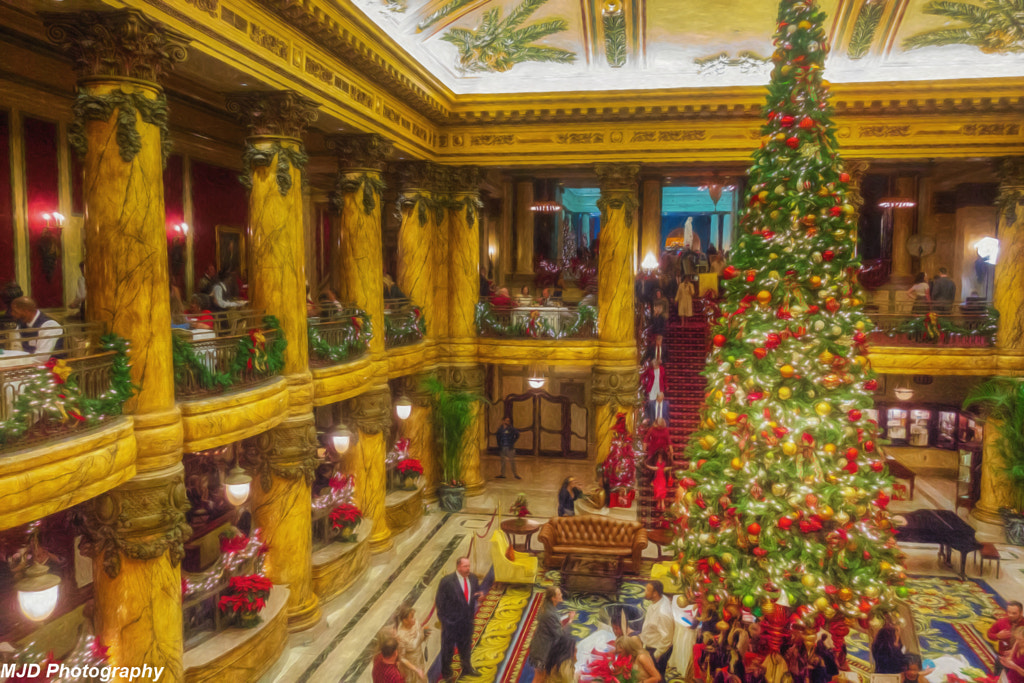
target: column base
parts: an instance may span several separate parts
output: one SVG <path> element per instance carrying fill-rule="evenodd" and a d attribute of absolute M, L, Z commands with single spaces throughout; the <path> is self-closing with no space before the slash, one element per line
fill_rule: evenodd
<path fill-rule="evenodd" d="M 369 546 L 371 554 L 379 554 L 388 551 L 394 547 L 394 540 L 390 533 L 388 535 L 381 538 L 376 539 L 372 537 L 369 542 Z"/>
<path fill-rule="evenodd" d="M 321 612 L 319 599 L 316 595 L 311 593 L 307 601 L 303 604 L 296 606 L 289 605 L 288 610 L 288 628 L 289 632 L 297 632 L 306 630 L 314 626 L 321 621 Z"/>
<path fill-rule="evenodd" d="M 999 515 L 998 510 L 991 510 L 984 506 L 979 505 L 975 505 L 970 512 L 971 517 L 981 522 L 997 525 L 1003 528 L 1005 525 L 1001 516 Z"/>
<path fill-rule="evenodd" d="M 471 485 L 467 485 L 465 492 L 465 497 L 473 497 L 483 495 L 486 491 L 486 481 L 482 480 L 479 482 Z"/>

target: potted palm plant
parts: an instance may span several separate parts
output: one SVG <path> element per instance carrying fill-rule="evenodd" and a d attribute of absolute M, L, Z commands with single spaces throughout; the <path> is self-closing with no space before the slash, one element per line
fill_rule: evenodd
<path fill-rule="evenodd" d="M 985 429 L 998 429 L 999 437 L 995 443 L 996 453 L 1001 460 L 1004 477 L 999 478 L 1006 483 L 1007 490 L 999 497 L 1013 505 L 1001 508 L 1000 513 L 1006 526 L 1007 541 L 1016 545 L 1024 545 L 1024 382 L 1018 379 L 995 377 L 976 387 L 965 399 L 964 408 L 979 404 L 988 411 L 988 423 Z"/>
<path fill-rule="evenodd" d="M 465 486 L 462 477 L 464 449 L 463 445 L 474 420 L 473 403 L 481 398 L 476 393 L 468 391 L 452 391 L 446 388 L 440 380 L 435 377 L 430 377 L 423 381 L 422 389 L 429 396 L 432 409 L 431 414 L 439 455 L 441 478 L 437 491 L 440 507 L 449 512 L 457 512 L 463 508 L 465 494 Z"/>

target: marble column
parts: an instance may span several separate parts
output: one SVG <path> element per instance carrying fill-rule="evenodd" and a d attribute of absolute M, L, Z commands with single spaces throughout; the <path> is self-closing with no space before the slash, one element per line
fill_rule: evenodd
<path fill-rule="evenodd" d="M 661 232 L 662 180 L 658 178 L 652 179 L 648 178 L 642 181 L 643 200 L 642 205 L 641 246 L 640 256 L 642 260 L 648 254 L 653 254 L 657 259 L 662 251 Z"/>
<path fill-rule="evenodd" d="M 441 175 L 441 168 L 429 162 L 413 162 L 400 167 L 401 187 L 397 204 L 401 215 L 401 224 L 398 237 L 397 283 L 405 295 L 423 311 L 428 339 L 444 338 L 447 327 L 446 310 L 437 308 L 435 289 L 447 286 L 443 272 L 435 272 L 437 257 L 434 250 L 438 245 L 437 232 L 444 219 L 444 211 L 438 211 L 437 193 Z"/>
<path fill-rule="evenodd" d="M 277 318 L 287 343 L 283 375 L 288 382 L 289 400 L 288 416 L 279 426 L 258 438 L 258 448 L 250 449 L 249 467 L 260 474 L 262 484 L 253 498 L 253 525 L 263 529 L 269 548 L 267 559 L 268 576 L 276 583 L 290 583 L 288 610 L 289 628 L 294 631 L 309 628 L 320 620 L 319 602 L 311 587 L 311 561 L 309 549 L 311 530 L 311 485 L 317 446 L 312 405 L 312 377 L 308 367 L 308 343 L 306 311 L 305 235 L 303 217 L 302 178 L 307 159 L 301 139 L 307 125 L 316 119 L 315 104 L 291 91 L 266 91 L 227 96 L 227 106 L 249 130 L 245 153 L 243 182 L 249 191 L 248 257 L 251 306 Z M 305 537 L 306 546 L 290 544 Z M 286 542 L 274 543 L 274 535 Z"/>
<path fill-rule="evenodd" d="M 1000 212 L 998 230 L 1000 250 L 995 270 L 993 306 L 1000 312 L 997 346 L 1000 355 L 1019 358 L 1024 355 L 1024 270 L 1021 266 L 1024 261 L 1024 156 L 1005 159 L 999 167 L 1001 181 L 998 202 Z"/>
<path fill-rule="evenodd" d="M 598 306 L 599 351 L 598 362 L 593 371 L 592 394 L 595 406 L 595 446 L 598 463 L 607 457 L 611 442 L 611 427 L 616 413 L 623 409 L 631 419 L 639 385 L 635 331 L 634 271 L 633 266 L 636 250 L 637 179 L 640 166 L 636 164 L 596 164 L 601 191 L 598 206 L 602 213 L 599 239 Z"/>
<path fill-rule="evenodd" d="M 476 167 L 461 167 L 450 171 L 452 193 L 447 212 L 448 235 L 448 279 L 449 356 L 453 361 L 476 360 L 476 339 L 475 312 L 479 294 L 480 242 L 480 215 L 482 208 L 479 189 L 480 173 Z"/>
<path fill-rule="evenodd" d="M 110 649 L 110 663 L 118 667 L 147 665 L 168 668 L 161 680 L 181 682 L 184 678 L 182 659 L 183 645 L 180 562 L 184 555 L 183 541 L 192 533 L 183 513 L 188 507 L 184 484 L 184 468 L 180 462 L 169 467 L 145 472 L 117 488 L 100 495 L 84 506 L 84 535 L 79 549 L 94 560 L 94 623 L 97 639 Z"/>
<path fill-rule="evenodd" d="M 369 314 L 374 331 L 370 344 L 371 356 L 382 360 L 385 350 L 385 334 L 383 288 L 383 264 L 381 238 L 382 193 L 384 189 L 383 170 L 387 159 L 393 152 L 393 144 L 376 134 L 334 136 L 328 139 L 328 147 L 336 152 L 338 159 L 338 171 L 331 202 L 335 215 L 332 221 L 331 280 L 341 301 L 354 304 Z"/>
<path fill-rule="evenodd" d="M 355 500 L 365 516 L 373 521 L 373 525 L 370 540 L 370 550 L 374 553 L 384 552 L 393 546 L 393 540 L 387 523 L 385 511 L 386 497 L 386 466 L 387 442 L 391 427 L 391 393 L 386 385 L 380 385 L 351 400 L 351 418 L 358 432 L 358 441 L 345 458 L 349 460 L 345 467 L 345 471 L 355 476 Z"/>
<path fill-rule="evenodd" d="M 532 180 L 520 180 L 515 183 L 515 218 L 516 240 L 516 273 L 533 275 L 534 271 L 534 255 L 535 251 L 534 236 L 534 213 L 531 208 L 534 198 L 534 186 Z"/>
<path fill-rule="evenodd" d="M 89 527 L 87 550 L 93 557 L 97 637 L 111 648 L 111 662 L 118 666 L 167 666 L 168 681 L 183 680 L 180 569 L 183 541 L 190 533 L 183 514 L 186 506 L 181 465 L 183 434 L 180 414 L 175 404 L 171 346 L 167 244 L 161 174 L 169 142 L 167 101 L 159 82 L 164 72 L 185 59 L 189 38 L 132 10 L 105 12 L 41 13 L 49 38 L 70 56 L 79 79 L 69 140 L 82 160 L 84 173 L 87 309 L 90 320 L 104 323 L 108 330 L 129 340 L 135 396 L 124 408 L 132 414 L 138 450 L 135 478 L 85 505 Z"/>
<path fill-rule="evenodd" d="M 1016 507 L 1013 487 L 1007 478 L 1005 472 L 1005 462 L 998 447 L 1003 422 L 990 417 L 984 427 L 984 433 L 979 498 L 971 512 L 971 516 L 981 521 L 1002 526 L 1003 522 L 999 512 L 1002 507 Z"/>
<path fill-rule="evenodd" d="M 917 209 L 916 205 L 911 208 L 897 208 L 889 209 L 892 220 L 892 281 L 899 284 L 912 282 L 915 273 L 912 272 L 912 260 L 910 252 L 906 249 L 906 241 L 914 231 L 916 223 Z M 895 196 L 917 202 L 917 179 L 913 176 L 902 176 L 895 179 Z"/>
<path fill-rule="evenodd" d="M 436 488 L 439 482 L 440 474 L 429 396 L 418 389 L 407 389 L 406 394 L 413 404 L 410 416 L 402 426 L 402 435 L 410 440 L 410 454 L 420 460 L 423 467 L 423 495 L 425 500 L 430 501 L 436 500 Z M 411 378 L 413 386 L 418 387 L 422 376 Z"/>

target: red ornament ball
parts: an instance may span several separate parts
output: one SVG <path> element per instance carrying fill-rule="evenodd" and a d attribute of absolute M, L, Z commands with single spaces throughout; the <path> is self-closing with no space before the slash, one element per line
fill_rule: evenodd
<path fill-rule="evenodd" d="M 790 148 L 795 149 L 800 146 L 800 139 L 794 136 L 787 139 L 786 143 Z"/>
<path fill-rule="evenodd" d="M 830 249 L 823 251 L 822 255 L 823 259 L 827 262 L 831 262 L 835 256 L 835 252 Z"/>
<path fill-rule="evenodd" d="M 722 347 L 726 342 L 726 337 L 721 334 L 716 334 L 713 338 L 713 342 L 716 347 Z"/>

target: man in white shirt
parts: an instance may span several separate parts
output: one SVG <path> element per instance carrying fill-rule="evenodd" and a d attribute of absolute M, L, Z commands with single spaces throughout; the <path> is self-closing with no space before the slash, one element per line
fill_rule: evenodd
<path fill-rule="evenodd" d="M 23 350 L 29 354 L 40 355 L 48 355 L 63 351 L 63 328 L 59 323 L 40 311 L 35 301 L 28 297 L 20 297 L 11 302 L 11 316 L 16 318 Z"/>
<path fill-rule="evenodd" d="M 647 608 L 643 626 L 640 635 L 641 641 L 652 657 L 659 672 L 664 677 L 668 662 L 672 652 L 675 623 L 671 602 L 664 594 L 663 582 L 656 580 L 646 583 L 645 598 L 653 603 Z"/>
<path fill-rule="evenodd" d="M 211 291 L 212 306 L 214 310 L 221 311 L 244 306 L 246 301 L 232 300 L 228 297 L 227 281 L 231 274 L 227 271 L 222 271 Z"/>

